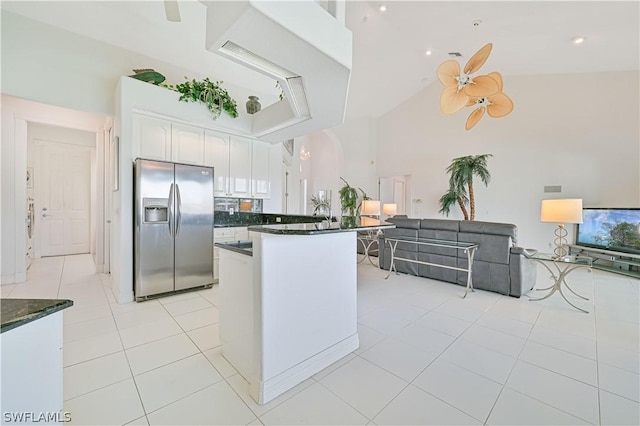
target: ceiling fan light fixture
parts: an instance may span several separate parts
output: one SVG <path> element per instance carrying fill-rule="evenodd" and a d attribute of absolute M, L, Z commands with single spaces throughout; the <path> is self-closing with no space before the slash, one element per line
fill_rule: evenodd
<path fill-rule="evenodd" d="M 577 36 L 573 38 L 572 41 L 574 45 L 580 45 L 584 43 L 586 39 L 584 36 Z"/>

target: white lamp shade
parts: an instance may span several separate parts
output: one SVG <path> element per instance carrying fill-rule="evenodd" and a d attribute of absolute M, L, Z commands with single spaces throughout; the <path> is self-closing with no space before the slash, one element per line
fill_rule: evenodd
<path fill-rule="evenodd" d="M 395 215 L 397 212 L 397 204 L 383 204 L 383 214 L 388 215 Z"/>
<path fill-rule="evenodd" d="M 380 214 L 380 201 L 376 200 L 363 200 L 362 205 L 361 215 L 379 216 Z"/>
<path fill-rule="evenodd" d="M 541 222 L 552 222 L 560 224 L 569 223 L 583 223 L 582 210 L 582 199 L 550 199 L 546 200 L 542 200 L 541 209 Z"/>

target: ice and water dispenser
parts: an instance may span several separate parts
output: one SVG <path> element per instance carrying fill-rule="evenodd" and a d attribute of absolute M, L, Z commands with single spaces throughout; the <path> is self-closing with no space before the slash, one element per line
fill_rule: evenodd
<path fill-rule="evenodd" d="M 168 223 L 168 210 L 169 198 L 143 198 L 144 216 L 144 223 Z"/>

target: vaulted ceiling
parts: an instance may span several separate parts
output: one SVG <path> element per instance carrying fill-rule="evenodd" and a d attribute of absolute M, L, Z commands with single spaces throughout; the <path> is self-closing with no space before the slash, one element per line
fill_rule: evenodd
<path fill-rule="evenodd" d="M 640 2 L 636 1 L 468 1 L 348 1 L 346 5 L 346 26 L 353 32 L 353 63 L 347 106 L 347 117 L 380 116 L 431 84 L 437 84 L 436 67 L 456 51 L 462 55 L 457 60 L 463 65 L 476 50 L 488 42 L 493 42 L 493 50 L 483 70 L 502 72 L 507 86 L 509 75 L 523 75 L 640 70 Z M 162 1 L 68 1 L 4 1 L 1 8 L 61 28 L 170 63 L 179 63 L 181 67 L 206 75 L 215 69 L 215 77 L 277 98 L 273 80 L 205 50 L 206 2 L 192 0 L 178 1 L 182 18 L 180 23 L 167 22 Z M 585 42 L 576 46 L 571 40 L 576 36 L 585 36 Z M 225 2 L 207 2 L 223 8 Z M 379 10 L 384 2 L 387 11 Z"/>

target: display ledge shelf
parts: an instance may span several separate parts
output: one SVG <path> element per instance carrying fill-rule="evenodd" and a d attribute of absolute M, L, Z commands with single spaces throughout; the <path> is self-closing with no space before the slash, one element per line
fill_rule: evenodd
<path fill-rule="evenodd" d="M 636 278 L 640 279 L 640 271 L 629 270 L 623 269 L 618 268 L 613 265 L 605 265 L 597 263 L 599 259 L 597 259 L 592 266 L 593 268 L 601 270 L 619 274 Z M 628 266 L 633 267 L 640 268 L 640 262 L 615 261 L 615 263 L 627 264 Z"/>

